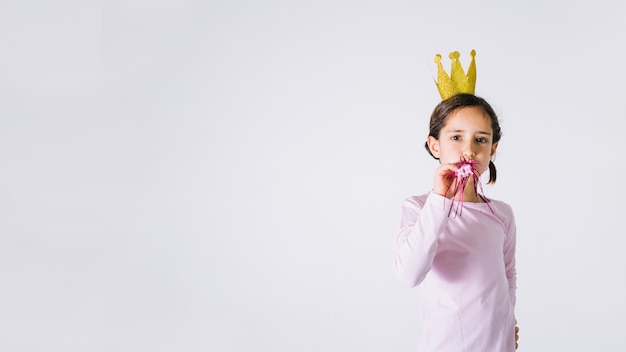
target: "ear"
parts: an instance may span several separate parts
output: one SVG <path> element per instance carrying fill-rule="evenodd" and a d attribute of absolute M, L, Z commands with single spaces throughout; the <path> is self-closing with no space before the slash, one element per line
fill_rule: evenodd
<path fill-rule="evenodd" d="M 491 151 L 490 156 L 493 157 L 495 153 L 498 146 L 499 141 L 495 143 L 494 142 L 491 148 Z"/>
<path fill-rule="evenodd" d="M 435 138 L 433 136 L 429 136 L 427 140 L 428 145 L 429 149 L 433 155 L 434 157 L 438 159 L 440 156 L 440 150 L 439 141 Z"/>

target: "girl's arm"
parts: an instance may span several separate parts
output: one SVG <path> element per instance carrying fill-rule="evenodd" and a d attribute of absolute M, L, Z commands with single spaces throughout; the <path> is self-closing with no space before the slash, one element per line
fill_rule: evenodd
<path fill-rule="evenodd" d="M 400 229 L 396 235 L 395 240 L 394 270 L 399 280 L 411 287 L 415 287 L 422 282 L 430 269 L 437 249 L 437 241 L 448 220 L 445 203 L 446 198 L 435 193 L 431 192 L 422 205 L 417 198 L 409 198 L 404 202 Z"/>
<path fill-rule="evenodd" d="M 509 295 L 512 306 L 514 307 L 516 303 L 516 282 L 517 278 L 516 267 L 516 262 L 515 258 L 516 254 L 516 227 L 514 215 L 512 209 L 507 205 L 509 213 L 508 224 L 506 229 L 503 252 L 504 255 L 505 271 L 509 286 Z M 515 319 L 515 327 L 514 331 L 515 337 L 515 349 L 518 350 L 519 328 L 517 325 L 517 319 Z"/>
<path fill-rule="evenodd" d="M 517 278 L 516 267 L 516 261 L 515 257 L 516 253 L 516 228 L 514 216 L 512 210 L 510 209 L 510 221 L 508 225 L 503 250 L 506 276 L 509 284 L 509 293 L 513 306 L 516 302 L 516 282 Z"/>

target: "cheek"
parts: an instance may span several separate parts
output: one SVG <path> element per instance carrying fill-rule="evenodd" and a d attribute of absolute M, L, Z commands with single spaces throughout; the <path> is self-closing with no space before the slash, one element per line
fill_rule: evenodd
<path fill-rule="evenodd" d="M 481 173 L 481 174 L 488 169 L 488 166 L 491 159 L 491 156 L 488 154 L 490 153 L 485 153 L 478 159 L 479 163 L 479 164 L 478 168 Z"/>

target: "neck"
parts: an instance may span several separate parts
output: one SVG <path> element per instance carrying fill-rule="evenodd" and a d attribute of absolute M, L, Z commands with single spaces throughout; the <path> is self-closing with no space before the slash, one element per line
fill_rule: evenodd
<path fill-rule="evenodd" d="M 467 183 L 462 193 L 460 192 L 453 197 L 455 200 L 459 200 L 462 198 L 464 202 L 468 202 L 481 203 L 485 201 L 478 193 L 475 189 L 475 185 L 474 181 L 471 177 Z M 451 193 L 450 197 L 453 196 Z"/>

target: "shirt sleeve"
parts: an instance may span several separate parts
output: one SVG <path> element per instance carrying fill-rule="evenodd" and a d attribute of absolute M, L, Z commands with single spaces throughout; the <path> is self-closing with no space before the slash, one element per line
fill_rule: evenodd
<path fill-rule="evenodd" d="M 422 205 L 413 198 L 409 198 L 404 202 L 400 228 L 395 237 L 395 252 L 393 265 L 395 273 L 398 279 L 410 287 L 415 287 L 422 282 L 431 268 L 437 249 L 438 239 L 446 225 L 448 220 L 446 209 L 446 197 L 431 192 Z"/>
<path fill-rule="evenodd" d="M 503 251 L 506 274 L 509 286 L 509 293 L 513 306 L 516 302 L 516 284 L 517 280 L 516 263 L 516 226 L 513 212 L 510 208 L 510 221 L 507 227 Z"/>

